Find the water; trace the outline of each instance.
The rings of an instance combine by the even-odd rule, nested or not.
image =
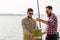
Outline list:
[[[0,40],[23,40],[22,37],[23,32],[22,34],[22,32],[21,21],[20,21],[22,17],[20,16],[0,16]],[[20,19],[20,17],[21,17],[21,18]]]
[[[21,24],[21,20],[25,17],[25,15],[21,15],[13,16],[14,15],[10,16],[6,16],[8,15],[4,16],[3,15],[1,16],[0,14],[0,40],[23,40],[23,33]],[[42,31],[45,31],[46,27],[46,25],[42,23],[41,24]],[[49,19],[45,16],[47,15],[41,15],[41,19],[45,19],[43,20]],[[60,23],[59,19],[60,21],[60,15],[57,15],[58,19],[58,25],[59,24],[60,24]],[[44,35],[42,36],[43,40],[45,40],[46,35]],[[38,17],[39,16],[35,15],[33,17],[34,19]],[[60,27],[59,26],[60,26],[60,25],[59,25],[58,26],[58,33],[59,32],[60,32],[59,28],[60,30]],[[38,23],[37,21],[37,25],[40,25]],[[40,27],[39,26],[39,28],[40,28]],[[60,35],[59,34],[59,36],[60,36]]]

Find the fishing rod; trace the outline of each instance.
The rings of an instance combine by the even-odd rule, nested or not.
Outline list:
[[[39,19],[40,18],[40,14],[39,7],[39,1],[37,0],[37,4],[38,14]],[[39,21],[39,25],[41,29],[41,23]],[[42,40],[42,33],[41,35],[41,40]],[[41,30],[42,32],[42,29]]]
[[[38,14],[39,19],[40,17],[39,6],[39,1],[37,0],[37,4]],[[41,29],[41,23],[39,21],[39,25]]]

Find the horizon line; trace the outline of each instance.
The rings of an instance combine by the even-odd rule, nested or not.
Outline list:
[[[27,14],[0,14],[0,16],[25,16]],[[37,16],[39,14],[34,14],[34,16]],[[43,15],[45,14],[41,14],[39,15]],[[59,15],[58,13],[57,15]]]

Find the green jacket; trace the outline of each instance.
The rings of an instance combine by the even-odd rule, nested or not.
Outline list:
[[[31,33],[33,32],[31,31],[37,28],[37,27],[35,19],[32,18],[31,20],[27,17],[23,19],[22,22],[23,32],[24,36],[25,34],[28,35]]]

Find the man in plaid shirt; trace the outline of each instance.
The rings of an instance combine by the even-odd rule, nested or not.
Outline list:
[[[46,39],[47,40],[57,40],[57,24],[58,26],[57,22],[57,18],[55,14],[53,13],[52,12],[52,6],[47,6],[46,8],[46,12],[47,16],[49,19],[47,21],[42,19],[37,18],[36,20],[43,23],[47,25],[46,31],[41,34],[47,34]]]

